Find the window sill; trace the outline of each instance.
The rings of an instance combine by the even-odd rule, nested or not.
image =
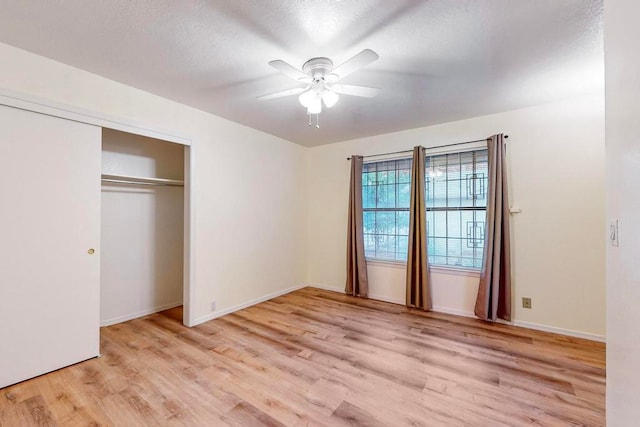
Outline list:
[[[473,277],[480,278],[480,269],[461,268],[442,266],[429,266],[430,272],[440,274],[445,274],[461,276]],[[406,262],[402,261],[375,259],[366,258],[367,265],[381,267],[385,267],[401,269],[406,269]]]

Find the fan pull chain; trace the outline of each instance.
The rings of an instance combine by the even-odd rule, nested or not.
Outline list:
[[[315,114],[316,118],[316,123],[315,128],[318,129],[320,128],[319,123],[319,114]],[[308,125],[311,126],[312,126],[312,114],[308,114],[309,118],[309,122]]]

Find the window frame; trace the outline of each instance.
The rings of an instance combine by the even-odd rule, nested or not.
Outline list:
[[[472,277],[479,277],[484,256],[484,243],[479,247],[482,252],[481,264],[479,267],[459,266],[447,264],[437,264],[430,262],[429,267],[431,271],[446,274],[460,275]],[[440,211],[448,212],[453,211],[484,211],[486,219],[486,204],[483,206],[475,206],[475,199],[472,206],[444,207],[427,207],[427,196],[425,195],[425,213]],[[384,266],[396,268],[402,268],[407,263],[406,259],[377,258],[366,255],[366,260],[368,264],[376,266]],[[473,152],[473,169],[475,174],[477,161],[476,158],[476,152],[487,151],[486,147],[472,147],[462,150],[439,152],[425,155],[425,160],[431,157],[460,154],[469,152]],[[365,211],[370,212],[382,211],[395,212],[408,212],[411,208],[365,208],[363,202],[363,222],[364,224]],[[376,160],[364,163],[365,165],[395,161],[412,161],[412,157],[399,157]],[[425,170],[425,193],[428,191],[428,177]],[[447,231],[446,239],[448,244],[449,236]],[[365,184],[363,178],[363,191]],[[447,206],[449,197],[447,195]],[[444,257],[449,257],[447,249],[447,255]],[[365,171],[363,168],[363,176]],[[396,186],[400,183],[396,182]]]

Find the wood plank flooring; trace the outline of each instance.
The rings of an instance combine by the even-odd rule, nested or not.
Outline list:
[[[101,329],[102,358],[94,359],[0,390],[0,426],[216,426],[220,425],[325,426],[437,426],[604,425],[605,344],[448,315],[410,311],[400,306],[310,288],[306,288],[192,328],[181,326],[181,309],[175,309]]]

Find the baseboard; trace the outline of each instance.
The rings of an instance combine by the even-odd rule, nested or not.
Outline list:
[[[455,315],[463,317],[467,317],[474,318],[476,317],[473,312],[469,312],[462,310],[454,309],[443,307],[434,306],[432,309],[433,312]],[[376,295],[369,295],[369,298],[380,301],[405,306],[405,299],[400,299],[382,296]]]
[[[295,286],[279,291],[260,297],[238,305],[225,309],[216,311],[201,317],[196,318],[193,324],[188,326],[194,326],[223,316],[249,307],[266,301],[292,292],[308,286],[307,284],[300,284]]]
[[[567,336],[601,342],[606,342],[605,336],[556,327],[543,325],[534,323],[515,320],[516,321],[503,321],[499,318],[497,323],[505,324],[530,329],[554,333]],[[432,308],[434,312],[454,315],[471,318],[476,318],[475,313],[462,310],[436,306]],[[405,301],[398,299],[381,296],[373,294],[368,297],[371,299],[401,305],[405,305]],[[308,284],[312,287],[341,293],[345,293],[343,289],[338,288],[322,284]]]
[[[368,297],[369,299],[396,304],[402,305],[406,304],[404,300],[387,297],[374,294],[370,294]],[[339,288],[328,285],[320,284],[308,284],[309,287],[331,291],[340,293],[345,294],[344,288]]]
[[[398,299],[390,297],[373,294],[368,296],[370,297],[368,298],[373,299],[379,301],[386,302],[399,305],[405,305],[405,300],[403,299]]]
[[[546,332],[549,332],[572,337],[585,339],[593,341],[602,342],[606,342],[606,337],[602,335],[595,334],[583,332],[567,329],[543,325],[534,323],[526,322],[515,320],[515,321],[508,323],[514,326]]]
[[[110,326],[115,324],[124,322],[130,320],[148,315],[180,306],[184,303],[181,301],[162,305],[147,309],[142,310],[113,318],[105,320],[100,320],[100,327]]]
[[[374,294],[370,294],[369,299],[401,305],[405,306],[405,300],[403,299],[396,298]],[[457,315],[467,317],[474,317],[474,314],[470,312],[465,312],[460,310],[450,309],[442,307],[434,307],[433,311],[442,313],[449,314]],[[329,285],[319,284],[310,284],[307,286],[311,287],[325,290],[337,292],[341,293],[345,293],[343,289],[337,288]]]
[[[340,293],[344,294],[344,288],[338,288],[333,286],[322,284],[307,284],[308,288],[309,287],[326,290]]]
[[[434,306],[432,310],[433,311],[438,313],[449,314],[463,317],[472,318],[476,318],[475,314],[472,312],[462,310],[443,307]]]

